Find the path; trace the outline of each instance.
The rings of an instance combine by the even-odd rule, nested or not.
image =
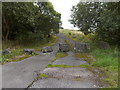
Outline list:
[[[61,34],[56,35],[60,38],[57,44],[53,46],[52,45],[54,52],[52,53],[44,54],[40,52],[39,51],[39,55],[31,57],[21,61],[16,62],[12,62],[4,65],[2,67],[2,87],[5,88],[26,88],[30,85],[31,85],[30,88],[90,88],[99,87],[95,78],[95,75],[91,72],[84,68],[77,67],[65,68],[56,68],[58,67],[52,68],[46,68],[46,67],[50,62],[50,61],[54,59],[55,55],[55,54],[58,50],[58,43],[63,42],[66,40],[70,40],[68,41],[74,46],[75,41],[71,40],[63,35]],[[55,65],[59,64],[72,65],[89,64],[87,62],[80,58],[78,58],[74,57],[74,54],[71,50],[69,53],[68,51],[68,56],[57,60],[54,62],[52,63]],[[36,77],[36,72],[49,74],[50,77],[49,78],[45,78],[37,80],[37,81],[32,84],[32,83]]]
[[[97,77],[95,74],[85,68],[78,67],[74,67],[64,68],[52,67],[54,68],[45,68],[44,70],[40,71],[38,71],[38,73],[42,73],[48,75],[48,77],[46,78],[42,77],[44,78],[39,79],[33,83],[30,87],[31,88],[100,88],[101,86],[104,87],[104,85],[98,82]],[[68,54],[68,56],[58,59],[51,64],[56,65],[64,65],[77,66],[83,64],[81,65],[85,64],[83,65],[88,65],[88,62],[84,61],[84,59],[75,57],[73,52],[71,51],[69,51]],[[75,42],[62,34],[59,34],[58,37],[60,37],[60,42],[65,42],[63,41],[68,40],[70,44],[72,44],[74,48],[74,46]]]

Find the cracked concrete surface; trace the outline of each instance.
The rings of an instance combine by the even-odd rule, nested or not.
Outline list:
[[[13,62],[6,64],[2,66],[2,87],[5,88],[25,88],[34,80],[35,76],[35,71],[39,70],[43,70],[47,65],[48,64],[50,63],[50,59],[51,61],[54,57],[53,53],[52,55],[46,55],[42,56],[40,55],[34,56],[18,62]]]

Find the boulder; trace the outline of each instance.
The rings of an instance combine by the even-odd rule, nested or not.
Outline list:
[[[52,52],[53,51],[52,47],[48,46],[47,47],[43,47],[42,50],[43,53]]]
[[[70,51],[69,50],[69,44],[64,43],[60,43],[59,46],[59,51],[66,52]]]
[[[98,44],[98,47],[102,49],[106,49],[110,48],[110,47],[109,43],[108,43],[104,41],[100,41]]]
[[[10,50],[10,48],[3,50],[2,53],[3,55],[7,54],[12,53]]]
[[[90,49],[90,48],[89,44],[85,43],[80,43],[76,42],[75,45],[74,50],[79,52],[84,53],[88,52]]]
[[[24,53],[29,54],[31,54],[36,51],[33,49],[24,49],[24,51],[23,49]]]

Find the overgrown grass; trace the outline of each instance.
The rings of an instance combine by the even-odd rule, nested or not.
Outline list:
[[[68,37],[75,41],[82,42],[84,42],[91,43],[91,39],[92,41],[97,40],[95,38],[95,34],[91,33],[87,35],[84,35],[81,31],[75,30],[70,30],[62,29],[61,28],[60,33],[62,33]]]
[[[2,49],[10,48],[21,49],[26,48],[30,48],[39,49],[44,46],[51,46],[55,44],[58,40],[58,37],[54,35],[50,35],[52,36],[49,38],[43,39],[45,40],[40,40],[36,42],[37,41],[33,42],[29,42],[27,43],[29,44],[23,44],[17,41],[8,41],[10,40],[6,41],[2,41]],[[27,41],[25,41],[26,43],[28,42]]]
[[[75,30],[68,30],[62,29],[61,28],[60,33],[62,33],[72,39],[76,41],[81,41],[83,39],[84,35],[82,32]]]
[[[11,48],[12,53],[4,55],[0,55],[0,62],[2,62],[4,64],[8,62],[15,61],[19,61],[32,56],[36,55],[38,54],[34,53],[31,55],[24,54],[23,49],[26,48],[31,48],[36,50],[34,51],[41,51],[41,48],[45,46],[51,46],[55,44],[56,44],[57,40],[58,42],[58,37],[57,37],[53,35],[52,35],[50,39],[49,37],[46,41],[48,42],[40,42],[36,43],[32,42],[34,44],[26,45],[22,45],[12,41],[8,41],[4,42],[3,40],[3,49],[10,48]]]
[[[58,52],[57,54],[56,52],[55,58],[50,62],[53,62],[58,59],[61,58],[62,58],[68,55],[67,53],[63,52]]]

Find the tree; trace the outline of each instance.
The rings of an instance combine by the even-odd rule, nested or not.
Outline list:
[[[104,12],[100,13],[99,20],[99,24],[96,31],[96,35],[99,40],[103,40],[108,42],[112,44],[120,44],[120,37],[119,39],[120,33],[120,29],[119,31],[120,27],[120,2],[113,2],[115,3],[111,2],[113,3],[107,3],[103,4],[107,7],[104,7],[103,11]]]
[[[72,7],[71,12],[72,10],[71,20],[69,20],[73,25],[78,27],[80,30],[81,31],[86,35],[90,33],[95,32],[96,36],[98,37],[95,37],[99,40],[107,41],[108,42],[114,44],[112,43],[117,44],[120,40],[119,36],[120,34],[119,35],[120,30],[119,32],[120,26],[120,2],[103,3],[97,2],[90,2],[85,3],[79,3],[75,6]]]
[[[3,40],[16,40],[21,41],[30,39],[30,41],[35,40],[40,40],[44,38],[47,38],[48,35],[50,35],[51,31],[58,31],[60,26],[61,20],[60,22],[61,16],[61,14],[55,11],[51,3],[49,2],[39,2],[35,3],[29,2],[3,2],[2,7],[3,10],[2,11],[3,13],[2,14],[3,18],[2,16],[3,23],[2,21],[3,30],[3,34],[2,36]]]
[[[98,17],[101,11],[102,3],[88,2],[86,3],[79,3],[75,6],[72,7],[71,12],[72,10],[71,20],[69,20],[71,23],[72,24],[76,27],[77,27],[86,35],[90,33],[95,31],[96,27],[98,24],[97,25],[98,21]]]

